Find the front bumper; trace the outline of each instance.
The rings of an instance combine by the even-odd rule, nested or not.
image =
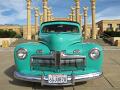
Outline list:
[[[40,82],[42,86],[43,85],[47,85],[56,86],[71,85],[74,85],[76,81],[77,82],[80,82],[89,80],[97,78],[101,76],[102,74],[102,72],[98,72],[92,73],[81,75],[74,75],[68,76],[68,83],[62,84],[49,84],[48,81],[48,77],[44,76],[38,76],[40,77],[36,76],[30,76],[22,74],[18,72],[14,72],[14,77],[21,80],[35,82]]]

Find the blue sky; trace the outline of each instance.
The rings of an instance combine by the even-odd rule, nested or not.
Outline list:
[[[26,0],[0,0],[0,24],[26,24]],[[96,14],[96,22],[97,22],[104,19],[120,19],[120,0],[95,0],[97,1]],[[70,8],[75,5],[74,0],[48,0],[48,4],[52,9],[53,15],[56,17],[68,17],[68,16],[70,12]],[[91,15],[90,0],[81,0],[81,4],[80,2],[81,8],[81,14],[83,14],[83,8],[84,6],[88,6],[89,10],[88,11],[88,22],[91,23]],[[35,7],[39,7],[41,14],[42,12],[42,3],[41,1],[43,0],[32,0],[32,6]],[[34,25],[34,10],[32,10],[32,22]]]

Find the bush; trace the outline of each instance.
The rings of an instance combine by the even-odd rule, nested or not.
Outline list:
[[[112,31],[104,31],[104,33],[112,37],[120,37],[120,32]]]
[[[9,38],[20,37],[21,38],[23,36],[17,35],[17,33],[15,31],[11,30],[0,30],[0,38]]]
[[[18,34],[14,37],[17,38],[22,38],[22,35]]]

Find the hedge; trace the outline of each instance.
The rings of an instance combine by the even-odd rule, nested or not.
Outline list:
[[[104,31],[104,33],[112,37],[120,37],[120,32],[112,31]]]
[[[18,37],[21,38],[23,36],[19,35],[16,32],[12,30],[0,30],[0,38],[15,38],[16,37],[16,38]],[[17,36],[17,37],[16,37]]]

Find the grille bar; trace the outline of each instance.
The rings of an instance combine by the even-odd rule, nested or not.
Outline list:
[[[71,55],[64,55],[60,56],[62,55],[58,52],[53,55],[49,55],[51,56],[48,55],[44,56],[32,56],[31,59],[31,70],[47,70],[45,71],[49,70],[53,70],[58,69],[65,71],[68,71],[72,69],[70,68],[74,68],[76,70],[78,68],[84,69],[85,67],[85,57],[84,56],[80,56],[76,55],[75,56]]]
[[[55,55],[55,68],[56,66],[59,70],[60,66],[61,61],[60,63],[61,57],[61,53],[59,52],[57,52],[53,55]]]

